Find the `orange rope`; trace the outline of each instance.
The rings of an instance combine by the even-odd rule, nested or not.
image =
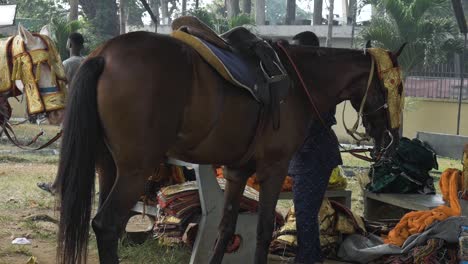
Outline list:
[[[403,217],[393,230],[390,231],[388,236],[385,240],[385,243],[399,246],[403,245],[407,238],[411,235],[423,232],[427,227],[436,221],[442,221],[452,216],[461,216],[461,208],[458,199],[458,192],[462,185],[461,171],[456,169],[446,169],[442,175],[439,184],[444,201],[449,203],[449,207],[444,205],[427,211],[415,211],[405,214]]]

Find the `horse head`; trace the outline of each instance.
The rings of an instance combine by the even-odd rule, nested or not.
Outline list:
[[[374,141],[374,148],[371,156],[376,160],[390,158],[394,153],[398,147],[399,143],[401,120],[404,103],[403,86],[402,74],[398,62],[398,57],[405,45],[404,43],[401,48],[395,52],[391,52],[383,49],[366,47],[366,55],[369,54],[371,58],[371,69],[369,76],[368,83],[364,91],[361,87],[360,91],[363,95],[362,99],[352,98],[351,102],[362,118],[362,122],[366,130],[366,134],[370,136]]]
[[[59,92],[61,89],[56,78],[57,71],[52,68],[53,63],[62,63],[60,57],[58,57],[58,61],[52,62],[50,58],[38,63],[34,62],[33,69],[38,88],[41,92],[41,96],[51,91]],[[19,25],[18,31],[18,35],[23,41],[26,52],[33,54],[38,51],[44,50],[48,51],[53,48],[55,51],[55,47],[48,47],[54,43],[46,40],[50,40],[48,36],[48,30],[45,26],[41,31],[40,34],[33,34],[21,25]],[[46,115],[50,124],[58,125],[62,122],[64,113],[63,109],[58,109],[56,110],[51,110],[47,111]],[[22,80],[15,80],[16,87],[23,92],[25,85]]]
[[[318,115],[327,111],[341,102],[349,100],[358,114],[357,122],[350,128],[345,128],[349,134],[358,141],[374,141],[374,148],[371,154],[374,160],[378,160],[391,156],[398,146],[399,138],[400,117],[403,98],[403,87],[401,75],[397,60],[397,56],[401,51],[394,53],[381,49],[366,48],[365,52],[359,50],[311,47],[296,45],[291,45],[286,49],[296,69],[289,68],[289,72],[296,72],[300,80],[295,80],[296,86],[305,86],[306,93],[309,98],[309,104],[313,103],[312,112],[316,120],[320,119]],[[358,131],[361,120],[365,128],[365,133]]]

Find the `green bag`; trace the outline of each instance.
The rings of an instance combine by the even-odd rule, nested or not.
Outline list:
[[[381,193],[416,193],[431,194],[435,193],[433,178],[429,175],[429,171],[433,169],[438,169],[438,166],[436,154],[428,144],[417,139],[411,140],[407,138],[401,138],[398,149],[391,160],[372,165],[369,174],[372,182],[366,187],[369,191]]]

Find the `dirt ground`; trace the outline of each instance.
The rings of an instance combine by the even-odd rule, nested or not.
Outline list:
[[[56,174],[58,158],[52,149],[41,152],[20,152],[17,148],[5,143],[5,139],[0,139],[0,146],[0,264],[6,264],[27,263],[31,257],[35,257],[40,264],[49,264],[55,263],[56,233],[57,227],[56,223],[57,215],[54,197],[38,188],[36,184],[43,181],[52,181]],[[190,253],[188,249],[168,248],[160,245],[155,241],[149,241],[143,245],[134,247],[121,246],[119,252],[123,263],[158,263],[171,264],[188,263]],[[360,215],[363,211],[362,192],[358,181],[359,177],[348,178],[348,189],[353,190],[352,197],[353,210]],[[345,165],[353,167],[352,172],[357,176],[365,173],[367,164],[349,158],[348,156],[344,156]],[[89,248],[89,264],[98,263],[97,247],[92,233]],[[30,241],[31,245],[11,245],[14,238],[25,237]],[[440,170],[446,167],[458,167],[457,161],[443,161]],[[24,137],[36,134],[21,127],[18,137]],[[48,136],[53,136],[56,130],[52,128],[45,128]],[[281,201],[280,206],[284,207],[289,204]]]

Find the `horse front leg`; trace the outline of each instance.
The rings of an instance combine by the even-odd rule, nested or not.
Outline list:
[[[224,195],[224,206],[222,219],[218,228],[218,237],[215,246],[213,255],[210,261],[210,264],[220,264],[222,261],[228,245],[235,233],[241,197],[242,197],[246,184],[247,180],[255,171],[254,169],[244,168],[241,169],[227,168],[225,176],[226,180],[226,185]]]
[[[287,163],[281,165],[277,164],[270,166],[260,166],[257,170],[257,176],[260,183],[259,214],[257,229],[257,243],[255,255],[255,264],[266,264],[275,223],[276,215],[276,206],[283,183],[287,174]]]

